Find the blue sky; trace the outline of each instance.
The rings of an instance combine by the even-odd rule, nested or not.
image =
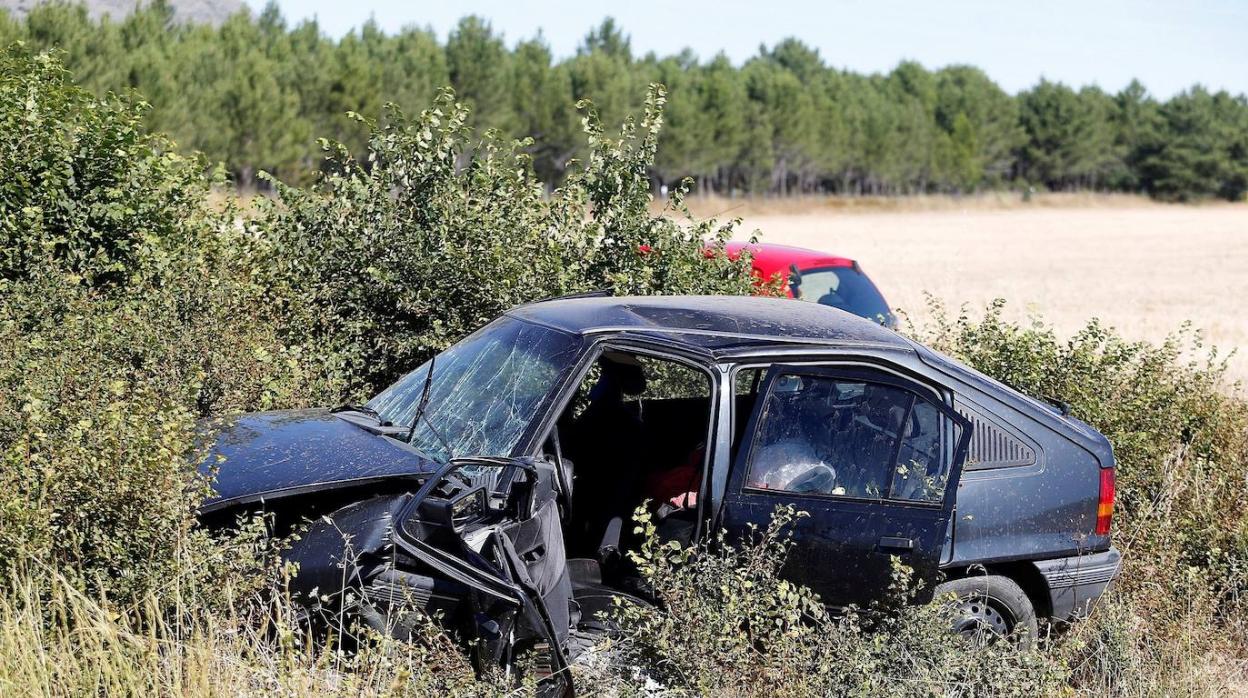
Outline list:
[[[738,64],[768,45],[792,35],[817,48],[827,64],[863,72],[887,71],[903,59],[914,59],[931,68],[963,62],[979,66],[1011,93],[1029,87],[1041,77],[1076,85],[1095,84],[1114,92],[1136,76],[1156,95],[1165,98],[1197,81],[1211,88],[1248,94],[1248,0],[1163,1],[1159,0],[1034,0],[1030,2],[963,0],[944,2],[842,0],[798,1],[623,0],[611,3],[562,0],[531,2],[520,0],[419,0],[278,0],[285,16],[292,21],[316,16],[324,32],[338,37],[372,17],[389,32],[410,24],[434,29],[442,39],[462,15],[477,14],[488,19],[510,44],[541,32],[557,57],[570,55],[590,28],[611,15],[630,37],[635,53],[671,54],[689,46],[704,59],[722,51]]]

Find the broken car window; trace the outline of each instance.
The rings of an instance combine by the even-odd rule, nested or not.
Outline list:
[[[942,417],[935,407],[907,390],[889,384],[785,373],[775,380],[767,400],[750,463],[746,486],[754,488],[861,498],[940,502],[948,472],[941,436]]]
[[[511,456],[528,426],[576,362],[581,342],[570,334],[505,317],[490,324],[438,355],[435,364],[429,400],[424,414],[413,433],[411,444],[423,453],[439,461],[462,456]],[[393,424],[408,425],[415,416],[429,366],[428,362],[407,375],[372,399],[367,405]]]

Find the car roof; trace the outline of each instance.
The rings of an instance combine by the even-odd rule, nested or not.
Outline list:
[[[730,257],[735,257],[745,250],[751,252],[753,265],[766,278],[777,272],[787,273],[790,264],[796,264],[799,270],[805,270],[826,267],[852,267],[856,263],[852,259],[801,247],[767,243],[730,242],[725,245],[725,250]]]
[[[632,333],[663,337],[667,341],[713,351],[745,347],[807,345],[847,345],[885,347],[914,351],[908,340],[877,323],[829,306],[784,298],[745,296],[659,296],[625,297],[598,296],[564,298],[522,305],[509,311],[506,315],[580,335]]]

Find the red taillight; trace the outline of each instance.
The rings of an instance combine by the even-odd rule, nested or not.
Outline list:
[[[1104,536],[1110,534],[1115,497],[1115,472],[1113,468],[1101,468],[1100,473],[1100,485],[1096,526],[1096,534]]]

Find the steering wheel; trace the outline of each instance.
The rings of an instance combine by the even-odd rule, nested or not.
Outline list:
[[[829,465],[818,463],[809,466],[806,470],[791,478],[780,487],[785,491],[799,493],[822,492],[830,492],[836,480],[836,473]]]

